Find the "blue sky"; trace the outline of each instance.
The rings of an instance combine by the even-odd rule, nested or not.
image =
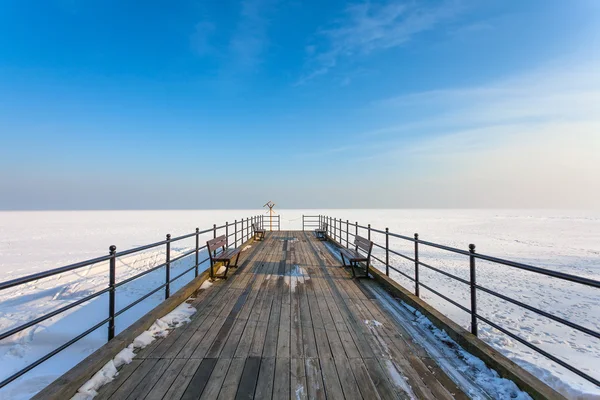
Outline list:
[[[477,1],[473,0],[341,2],[255,0],[210,2],[193,1],[159,2],[55,0],[29,1],[3,0],[0,22],[0,209],[86,209],[255,208],[271,198],[284,208],[325,207],[401,208],[406,207],[571,207],[594,208],[600,202],[600,66],[600,2],[593,0]]]

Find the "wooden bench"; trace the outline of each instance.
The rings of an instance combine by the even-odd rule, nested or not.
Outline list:
[[[350,266],[352,270],[353,277],[357,277],[355,271],[355,267],[358,267],[358,263],[362,262],[366,262],[366,266],[365,273],[364,277],[368,277],[368,271],[370,263],[370,259],[373,245],[373,242],[367,239],[357,235],[356,234],[354,242],[355,248],[354,250],[350,249],[341,248],[340,253],[344,267]],[[359,248],[368,254],[366,256],[359,252]],[[346,258],[349,262],[349,264],[346,264]]]
[[[225,234],[214,239],[207,241],[207,247],[209,254],[211,266],[211,277],[215,277],[214,270],[213,268],[215,263],[222,262],[226,268],[224,273],[220,278],[226,279],[229,266],[236,267],[241,253],[241,247],[233,249],[227,249],[227,239]],[[219,253],[213,256],[213,252],[220,248],[223,250]],[[231,261],[235,256],[235,263],[231,266]]]
[[[328,224],[327,222],[323,222],[321,227],[314,230],[315,234],[317,239],[322,240],[327,240]]]
[[[254,223],[252,223],[253,237],[257,240],[262,240],[265,238],[266,230],[261,228],[257,228],[256,224]]]

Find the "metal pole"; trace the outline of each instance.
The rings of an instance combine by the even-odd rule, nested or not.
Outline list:
[[[415,245],[415,253],[414,257],[415,263],[415,294],[418,298],[420,294],[419,283],[419,258],[418,241],[419,237],[418,233],[414,233]]]
[[[237,248],[238,235],[236,234],[238,233],[237,226],[237,220],[234,220],[234,238],[235,242],[234,244],[234,248]]]
[[[217,232],[216,224],[213,224],[213,239],[217,238],[216,237],[216,230]],[[213,257],[216,257],[216,250],[213,250]]]
[[[337,218],[334,218],[334,241],[337,241],[338,228],[337,227]]]
[[[389,228],[386,227],[385,231],[386,233],[386,276],[389,276]]]
[[[358,223],[356,220],[355,225],[355,240],[358,235]]]
[[[475,259],[474,255],[476,246],[473,244],[469,244],[470,258],[470,277],[471,299],[471,333],[477,336],[478,332],[477,325],[477,307],[476,284],[476,268]]]
[[[112,244],[109,248],[109,253],[111,256],[109,263],[109,285],[110,289],[109,294],[109,315],[110,319],[108,325],[108,339],[109,341],[114,338],[115,334],[115,288],[116,266],[116,246]]]
[[[370,242],[371,238],[371,224],[368,224],[368,239]]]
[[[305,223],[305,219],[303,214],[302,216],[302,231],[306,230],[305,229],[304,225]]]
[[[166,271],[165,275],[166,279],[165,294],[165,299],[168,299],[170,295],[170,245],[171,235],[167,233],[166,238],[167,241],[166,246]]]
[[[226,245],[226,249],[230,248],[229,247],[229,235],[228,231],[229,231],[228,227],[229,227],[228,221],[226,221],[225,229]]]
[[[199,261],[199,228],[196,228],[196,233],[195,237],[196,241],[195,246],[196,244],[195,259],[195,277],[199,276],[198,275]]]
[[[349,248],[349,220],[347,220],[346,223],[346,247]]]

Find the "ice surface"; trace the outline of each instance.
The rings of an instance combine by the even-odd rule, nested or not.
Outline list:
[[[469,243],[476,243],[478,252],[596,279],[600,278],[600,213],[591,211],[507,210],[280,210],[282,229],[301,229],[301,215],[325,214],[342,218],[350,220],[350,233],[354,221],[409,236],[418,231],[421,239],[466,249]],[[169,233],[174,237],[209,227],[217,223],[263,212],[259,210],[204,211],[107,211],[73,212],[0,212],[0,280],[6,280],[107,254],[109,245],[114,244],[121,250],[161,240]],[[596,330],[600,330],[600,296],[598,291],[525,272],[477,261],[479,284]],[[0,333],[105,288],[108,283],[107,263],[99,264],[0,292]],[[600,341],[481,293],[478,299],[480,313],[595,376],[599,378]],[[34,361],[106,317],[109,299],[104,295],[96,299],[46,321],[0,342],[0,378],[4,378]],[[488,326],[480,324],[480,337],[519,364],[571,398],[592,398],[600,395],[600,389],[588,383]],[[26,399],[34,394],[106,342],[106,325],[99,329],[0,391],[0,399]],[[120,259],[117,263],[117,282],[164,262],[164,248],[158,248]],[[160,269],[117,289],[117,310],[164,283],[164,269]],[[421,261],[468,279],[468,261],[462,257],[420,246]],[[421,267],[421,280],[468,307],[469,301],[468,287]],[[121,331],[162,301],[165,292],[159,291],[117,318],[117,332]],[[421,297],[464,327],[469,328],[469,316],[421,287]],[[390,263],[412,277],[415,265],[391,253]],[[172,244],[172,258],[195,247],[194,237]],[[412,257],[413,243],[390,237],[390,247]],[[172,264],[171,276],[175,276],[193,264],[193,255]],[[173,292],[191,280],[194,275],[192,271],[170,286]],[[414,284],[393,271],[391,276],[411,291]],[[287,283],[295,286],[307,276],[291,274]],[[384,244],[383,235],[372,232],[372,239]],[[200,237],[201,244],[213,237],[211,232]],[[359,228],[359,235],[367,236],[366,230]],[[381,250],[376,248],[373,253],[381,258]]]

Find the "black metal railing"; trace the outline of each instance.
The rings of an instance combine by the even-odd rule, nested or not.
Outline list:
[[[483,260],[491,263],[498,264],[598,289],[600,285],[600,281],[511,261],[478,253],[474,244],[470,244],[468,250],[459,249],[419,239],[419,235],[415,233],[413,237],[405,236],[390,232],[387,227],[383,230],[372,228],[370,224],[365,226],[357,222],[351,223],[347,220],[322,215],[318,216],[318,227],[324,227],[327,223],[328,237],[339,245],[349,247],[353,245],[350,237],[354,237],[360,234],[372,241],[374,246],[384,252],[385,260],[375,255],[370,256],[385,266],[385,274],[389,277],[391,269],[414,283],[414,294],[420,297],[420,287],[424,288],[470,315],[470,330],[476,337],[478,333],[478,321],[485,323],[520,343],[539,353],[563,367],[600,387],[600,380],[555,356],[479,313],[477,307],[477,294],[482,292],[500,299],[542,316],[560,324],[600,340],[600,332],[588,328],[522,302],[507,295],[503,294],[484,286],[477,282],[477,273],[476,260]],[[420,246],[425,246],[467,257],[469,278],[465,279],[420,261],[419,254]],[[470,307],[466,307],[422,281],[419,275],[420,266],[468,286],[470,295]],[[414,243],[414,253],[409,256],[390,248],[390,237]],[[414,272],[412,276],[390,265],[389,257],[390,253],[410,262],[414,267]],[[315,216],[306,216],[303,220],[303,229],[313,227]],[[385,235],[385,243],[381,244],[372,239],[372,233]]]
[[[8,338],[51,318],[92,300],[108,292],[108,317],[22,369],[1,381],[0,388],[4,387],[86,336],[107,324],[108,328],[107,336],[109,341],[115,336],[115,324],[116,318],[144,300],[163,289],[165,299],[169,298],[172,283],[194,270],[194,277],[199,276],[199,266],[210,260],[208,256],[200,260],[200,252],[206,249],[206,245],[200,246],[200,235],[213,233],[212,238],[218,237],[218,232],[224,232],[227,238],[227,248],[237,247],[251,238],[253,234],[252,229],[253,222],[258,228],[263,226],[263,216],[259,215],[229,222],[219,226],[215,225],[211,228],[203,230],[196,228],[195,232],[174,238],[168,233],[165,240],[123,251],[118,253],[116,246],[111,245],[107,255],[0,283],[0,291],[15,287],[67,272],[75,271],[81,268],[108,261],[108,270],[109,282],[107,287],[67,305],[40,316],[19,326],[0,333],[0,341]],[[165,262],[116,283],[116,259],[165,245]],[[165,269],[165,283],[157,287],[121,309],[117,311],[115,306],[116,290],[122,286],[161,268]],[[171,259],[171,244],[189,238],[195,238],[195,248]],[[191,255],[195,255],[194,264],[176,276],[171,278],[171,265],[176,262]],[[214,278],[214,273],[210,267],[210,277]]]

